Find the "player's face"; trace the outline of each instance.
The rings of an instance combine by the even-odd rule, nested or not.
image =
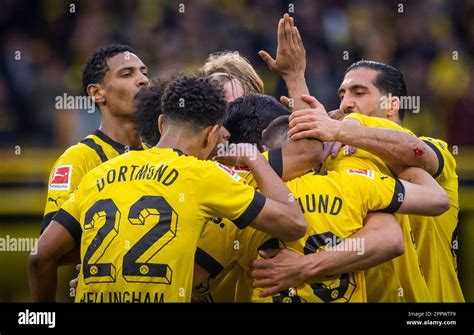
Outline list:
[[[131,116],[133,112],[133,100],[138,91],[149,84],[149,80],[147,76],[148,69],[138,57],[132,53],[127,52],[118,54],[108,59],[107,62],[109,69],[105,75],[102,85],[105,93],[105,103],[113,116]]]
[[[365,115],[386,118],[387,116],[387,110],[381,108],[381,99],[382,95],[378,89],[373,83],[377,75],[377,72],[373,70],[365,68],[357,68],[350,71],[346,74],[338,92],[340,99],[340,109],[344,111],[347,114],[353,112],[359,113]]]
[[[244,89],[242,85],[239,80],[234,78],[234,79],[225,82],[223,85],[226,101],[229,103],[244,95]]]

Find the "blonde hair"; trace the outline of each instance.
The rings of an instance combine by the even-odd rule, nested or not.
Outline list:
[[[257,93],[264,94],[264,86],[263,82],[247,59],[239,54],[238,52],[225,51],[212,54],[210,54],[201,70],[204,75],[212,77],[222,84],[233,79],[237,79],[242,85],[245,95],[252,93]]]

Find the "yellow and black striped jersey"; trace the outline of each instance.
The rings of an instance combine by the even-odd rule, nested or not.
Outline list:
[[[410,222],[417,247],[417,251],[427,284],[433,299],[439,302],[465,302],[457,274],[457,264],[456,253],[458,245],[457,236],[457,228],[459,208],[458,193],[458,177],[456,173],[456,162],[448,147],[447,143],[441,140],[427,137],[419,137],[435,151],[439,161],[438,170],[433,176],[448,195],[451,204],[449,210],[438,217],[410,216]]]
[[[252,222],[264,206],[265,197],[246,184],[226,167],[212,161],[203,161],[191,156],[187,156],[174,149],[153,148],[140,152],[130,152],[110,160],[89,172],[83,179],[75,192],[53,218],[66,228],[80,245],[82,263],[75,302],[187,302],[191,300],[191,294],[195,252],[199,238],[206,222],[215,217],[227,218],[241,229]]]
[[[284,291],[277,297],[262,299],[258,298],[258,292],[252,292],[248,263],[257,258],[259,250],[283,247],[283,243],[269,235],[249,227],[239,231],[225,220],[217,219],[207,225],[200,238],[195,261],[210,273],[211,278],[196,290],[196,301],[228,302],[220,299],[224,295],[214,292],[237,282],[234,301],[242,302],[249,301],[252,295],[252,301],[288,301],[290,296],[292,301],[366,301],[364,273],[360,272],[343,275],[341,280],[336,279],[323,283],[313,283],[315,288],[324,285],[337,292],[337,287],[342,287],[340,296],[336,296],[332,299],[327,297],[329,290],[322,290],[321,294],[315,294],[311,285],[295,288],[295,295]],[[308,232],[305,238],[297,242],[287,243],[287,246],[300,253],[306,252],[305,244],[318,241],[318,237],[332,236],[337,239],[346,238],[362,227],[367,211],[384,210],[395,212],[401,204],[396,200],[403,191],[402,184],[390,177],[381,175],[373,171],[351,169],[344,173],[330,172],[328,176],[322,176],[312,173],[286,183],[299,203],[308,224]],[[323,242],[314,252],[325,246]],[[254,180],[244,173],[248,180]],[[347,281],[345,276],[349,276]]]
[[[209,278],[193,290],[193,302],[250,302],[251,290],[251,285],[244,285],[248,280],[249,262],[257,257],[258,250],[267,240],[274,239],[269,235],[250,227],[240,230],[230,220],[219,218],[215,218],[207,223],[200,237],[195,257],[195,261],[210,274]],[[278,176],[282,176],[282,153],[281,148],[262,153]],[[227,167],[237,174],[250,186],[257,188],[257,184],[249,168]]]
[[[258,255],[258,250],[266,249],[271,247],[278,248],[280,244],[277,239],[268,234],[250,227],[242,229],[237,229],[228,219],[218,219],[211,223],[207,223],[206,227],[200,237],[195,257],[195,261],[210,274],[208,280],[193,290],[193,299],[197,302],[249,302],[251,297],[252,292],[250,282],[249,265],[250,261],[256,259]]]
[[[149,148],[144,145],[138,148],[125,146],[113,140],[100,130],[96,130],[78,143],[68,148],[57,160],[52,167],[48,181],[48,188],[47,199],[41,229],[42,232],[51,221],[52,218],[62,205],[71,195],[74,190],[79,184],[84,175],[89,171],[101,164],[130,150],[141,150]]]
[[[379,265],[366,271],[367,293],[368,302],[428,302],[432,300],[429,290],[426,283],[416,250],[416,246],[411,229],[409,217],[405,215],[396,214],[397,221],[400,223],[405,244],[405,250],[404,254],[392,260]],[[342,149],[338,154],[335,159],[328,158],[322,167],[328,171],[342,171],[353,168],[360,169],[370,169],[391,176],[391,172],[385,163],[379,157],[361,149],[357,149],[354,154],[346,156]],[[345,118],[351,118],[357,120],[362,126],[395,129],[413,134],[412,132],[387,119],[375,117],[370,117],[356,113],[351,113]]]

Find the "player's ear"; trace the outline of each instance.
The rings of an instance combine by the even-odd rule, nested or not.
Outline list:
[[[163,114],[160,114],[158,120],[157,124],[158,128],[159,131],[161,135],[163,134],[164,124],[164,118]]]
[[[105,102],[105,91],[102,87],[101,85],[93,84],[89,84],[87,87],[87,92],[89,96],[93,98],[96,103],[100,104]]]
[[[398,114],[398,113],[400,109],[400,98],[395,96],[392,96],[390,99],[389,104],[389,108],[387,112],[387,117],[392,117]]]

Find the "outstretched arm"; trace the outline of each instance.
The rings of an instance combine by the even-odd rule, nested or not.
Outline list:
[[[450,201],[448,196],[444,189],[425,171],[419,168],[413,167],[403,167],[394,165],[390,165],[390,167],[394,173],[396,175],[400,178],[405,190],[405,195],[398,201],[403,201],[397,213],[430,216],[437,216],[442,214],[450,208]]]
[[[407,214],[434,216],[439,215],[446,211],[450,207],[449,199],[446,193],[436,181],[425,170],[415,167],[408,167],[388,161],[386,161],[392,171],[401,179],[406,191],[404,196],[398,200],[403,203],[399,210],[400,213]],[[363,137],[369,132],[390,133],[389,141],[395,142],[396,138],[401,138],[412,135],[396,130],[381,128],[370,128],[362,126],[353,120],[349,121],[339,121],[331,119],[317,111],[313,109],[308,109],[294,112],[291,116],[289,135],[291,139],[299,140],[305,138],[318,138],[324,141],[339,141],[355,146],[355,142],[347,143],[345,134],[352,133],[350,138]],[[372,143],[373,147],[384,147],[378,144],[376,140],[370,140],[370,135],[368,140],[360,140],[361,142]],[[303,95],[303,99],[309,101],[309,97]],[[396,155],[392,154],[392,158]]]
[[[308,110],[293,112],[289,135],[292,139],[296,140],[310,137],[323,139],[329,142],[339,142],[368,151],[378,156],[389,164],[418,167],[423,169],[433,176],[437,172],[439,165],[439,161],[435,151],[427,144],[412,134],[399,130],[394,129],[370,127],[363,126],[356,119],[348,119],[341,121],[324,118]],[[303,97],[303,100],[308,100],[308,98]]]
[[[287,87],[289,96],[292,100],[289,106],[296,110],[308,108],[308,104],[300,98],[304,94],[310,94],[304,76],[306,65],[306,52],[299,32],[297,28],[294,24],[294,19],[287,14],[285,14],[280,20],[278,26],[277,40],[278,40],[276,59],[273,59],[268,52],[262,50],[258,53],[271,70],[279,74],[285,82]]]
[[[347,120],[341,123],[341,130],[338,132],[337,141],[368,151],[378,156],[388,163],[422,168],[431,175],[434,175],[438,169],[439,163],[438,158],[434,150],[427,144],[410,133],[394,129],[366,127]]]

